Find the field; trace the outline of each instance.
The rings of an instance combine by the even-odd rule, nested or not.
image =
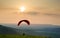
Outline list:
[[[54,37],[46,36],[36,36],[24,35],[25,36],[21,35],[0,35],[0,38],[52,38]]]

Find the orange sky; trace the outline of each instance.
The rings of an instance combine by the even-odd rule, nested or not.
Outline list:
[[[20,20],[26,19],[30,20],[31,24],[60,24],[60,1],[58,0],[0,0],[0,23],[16,23]],[[20,6],[22,6],[22,5],[26,7],[26,9],[24,13],[21,13],[19,10]]]

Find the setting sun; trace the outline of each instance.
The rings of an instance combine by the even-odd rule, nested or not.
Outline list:
[[[20,12],[24,12],[26,9],[26,7],[24,6],[22,6],[19,8]]]

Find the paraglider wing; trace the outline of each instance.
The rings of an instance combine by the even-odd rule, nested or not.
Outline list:
[[[26,22],[29,26],[30,24],[31,23],[27,20],[22,20],[18,22],[18,27],[22,22]]]

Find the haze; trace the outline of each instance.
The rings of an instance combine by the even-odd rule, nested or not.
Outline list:
[[[17,24],[18,21],[21,20],[25,19],[30,20],[31,24],[60,24],[60,0],[0,0],[0,23],[12,23]],[[19,10],[20,6],[26,6],[27,7],[24,13],[21,13]]]

